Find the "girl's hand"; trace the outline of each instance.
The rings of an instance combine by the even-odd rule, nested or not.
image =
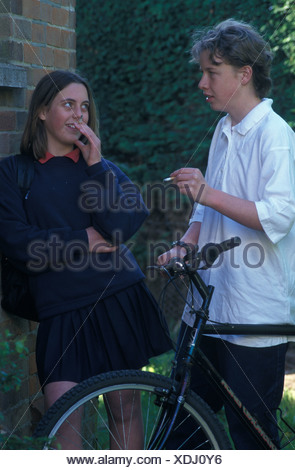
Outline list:
[[[86,229],[86,231],[88,236],[89,250],[90,252],[101,253],[107,253],[114,252],[118,247],[111,244],[104,239],[101,234],[94,229],[95,228],[91,226]]]
[[[75,125],[79,132],[86,137],[88,142],[85,144],[80,140],[75,140],[75,145],[80,149],[85,160],[88,166],[90,166],[101,161],[101,143],[98,137],[88,125],[83,122],[76,122]]]
[[[173,179],[173,184],[176,184],[178,186],[181,193],[186,195],[192,200],[201,204],[206,205],[206,196],[210,188],[205,179],[203,175],[199,169],[191,168],[182,168],[175,171],[170,175]]]

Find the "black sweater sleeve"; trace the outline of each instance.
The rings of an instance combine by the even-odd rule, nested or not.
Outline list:
[[[140,227],[149,213],[144,203],[139,190],[121,170],[117,166],[110,162],[104,159],[100,162],[87,168],[87,172],[89,179],[82,185],[81,208],[91,213],[94,228],[102,234],[103,236],[117,244],[124,242],[130,238]]]

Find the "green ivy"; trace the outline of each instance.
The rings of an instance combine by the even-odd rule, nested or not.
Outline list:
[[[22,376],[16,363],[10,359],[16,354],[18,359],[22,358],[27,353],[27,349],[24,344],[24,340],[21,339],[11,342],[12,335],[7,329],[4,333],[4,337],[1,333],[0,336],[0,392],[7,392],[13,389],[18,390],[21,384]],[[1,419],[1,412],[0,417]]]

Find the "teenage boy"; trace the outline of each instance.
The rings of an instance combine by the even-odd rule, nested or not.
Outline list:
[[[193,60],[200,65],[202,75],[199,86],[212,110],[228,113],[218,123],[211,143],[205,179],[198,168],[182,168],[170,174],[182,193],[190,192],[196,202],[188,230],[181,240],[190,246],[197,244],[201,247],[208,242],[219,242],[238,235],[243,243],[231,252],[224,253],[220,262],[202,274],[205,281],[216,286],[210,309],[210,321],[255,324],[295,324],[295,138],[294,133],[284,120],[272,110],[272,100],[266,98],[271,85],[270,70],[272,56],[267,43],[250,25],[232,20],[226,20],[212,29],[202,34],[195,42],[192,49]],[[275,410],[279,405],[283,394],[285,358],[289,337],[250,336],[203,336],[201,346],[241,401],[258,420],[279,447]],[[237,449],[258,449],[257,444],[243,429],[228,406],[224,403],[231,436]],[[203,376],[200,370],[194,365],[192,377],[192,387],[217,412],[223,405]],[[166,264],[172,256],[182,256],[187,252],[184,246],[177,246],[157,259],[159,264]],[[184,311],[181,335],[188,335],[193,322],[188,306]]]

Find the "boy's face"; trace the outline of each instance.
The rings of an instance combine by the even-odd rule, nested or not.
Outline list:
[[[222,58],[218,57],[213,57],[213,61],[209,56],[209,50],[205,50],[201,52],[200,59],[200,66],[202,73],[202,77],[197,87],[201,89],[212,109],[216,111],[223,111],[230,114],[235,113],[237,107],[241,106],[240,100],[241,92],[241,83],[242,73],[236,68],[224,62]]]

